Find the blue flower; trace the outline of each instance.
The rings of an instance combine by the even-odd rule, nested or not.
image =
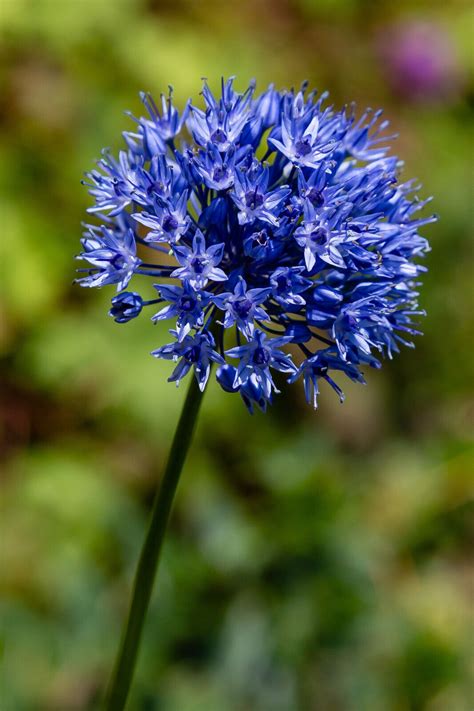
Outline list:
[[[226,355],[231,358],[239,358],[239,363],[236,370],[234,385],[244,385],[251,376],[261,386],[263,395],[268,401],[273,390],[278,392],[271,375],[270,368],[286,373],[293,373],[296,369],[290,356],[281,350],[282,346],[287,345],[292,339],[288,337],[283,337],[269,339],[263,331],[255,329],[252,339],[244,345],[235,347],[226,351]]]
[[[140,165],[136,168],[135,181],[133,189],[133,198],[134,202],[143,207],[155,207],[158,199],[160,205],[165,205],[170,200],[175,203],[178,198],[186,191],[187,183],[178,166],[167,159],[165,155],[157,154],[148,162]]]
[[[242,333],[251,338],[254,330],[254,321],[266,321],[268,317],[266,311],[260,306],[267,298],[271,292],[271,288],[265,288],[247,289],[247,285],[244,279],[240,277],[237,282],[233,292],[225,292],[213,297],[213,301],[221,310],[225,311],[225,316],[223,324],[226,329],[232,327],[235,323]]]
[[[87,209],[89,213],[109,212],[109,218],[118,215],[133,202],[135,188],[138,182],[137,175],[140,166],[131,154],[124,151],[120,151],[118,163],[107,151],[103,151],[103,157],[97,163],[99,170],[93,170],[85,175],[90,180],[82,182],[90,188],[89,193],[95,198],[95,205]]]
[[[233,90],[233,77],[226,82],[222,82],[222,98],[217,101],[205,82],[202,93],[206,104],[205,112],[195,106],[191,106],[191,114],[187,124],[194,139],[199,146],[206,147],[210,144],[222,152],[226,151],[232,146],[236,144],[245,126],[251,117],[249,110],[254,89],[253,84],[242,95],[237,93]]]
[[[179,362],[168,380],[174,382],[178,385],[181,379],[193,368],[200,390],[204,390],[210,374],[210,366],[212,361],[223,364],[224,360],[222,356],[214,350],[215,343],[212,335],[208,332],[202,332],[192,336],[188,335],[183,338],[161,347],[152,352],[152,356]],[[178,337],[177,332],[171,331],[171,335]]]
[[[93,267],[87,270],[89,275],[77,281],[83,286],[92,287],[99,287],[110,284],[117,284],[117,291],[124,290],[141,261],[136,255],[136,245],[134,235],[131,229],[122,230],[114,232],[111,228],[103,227],[88,226],[87,232],[81,241],[84,251],[78,258],[88,261]]]
[[[135,220],[150,229],[144,238],[146,242],[167,242],[171,244],[176,243],[187,230],[191,220],[187,213],[188,194],[184,191],[182,194],[174,198],[167,200],[156,200],[154,208],[154,214],[144,211],[131,215]]]
[[[394,138],[394,136],[388,137],[381,135],[389,125],[389,121],[384,121],[378,122],[383,112],[380,110],[373,112],[368,108],[356,122],[354,108],[354,105],[349,120],[349,125],[344,135],[342,143],[345,151],[356,159],[366,161],[376,161],[384,158],[388,150],[385,144],[389,138]]]
[[[218,282],[227,281],[227,276],[225,272],[217,266],[222,260],[225,247],[223,243],[212,245],[206,248],[205,238],[200,230],[196,230],[193,240],[191,248],[185,246],[175,245],[173,251],[176,258],[182,266],[171,273],[172,277],[179,278],[194,288],[201,289],[206,285],[209,280]]]
[[[310,201],[306,201],[304,205],[304,219],[300,226],[295,229],[294,236],[296,241],[304,250],[304,260],[307,272],[311,272],[316,263],[317,258],[330,265],[344,269],[346,265],[340,250],[338,247],[344,242],[344,236],[331,228],[331,223],[326,220],[318,214]]]
[[[114,285],[120,293],[112,299],[110,314],[120,324],[136,317],[151,304],[160,304],[151,320],[172,322],[172,342],[153,351],[155,357],[176,361],[171,380],[178,382],[192,369],[202,390],[208,380],[212,362],[217,363],[216,380],[225,391],[239,394],[250,412],[266,409],[278,391],[272,376],[279,370],[291,382],[302,379],[307,400],[316,406],[321,380],[343,397],[333,373],[363,383],[362,367],[380,368],[382,357],[391,358],[404,345],[413,348],[413,338],[420,333],[417,320],[425,313],[418,306],[420,279],[426,269],[420,262],[430,248],[420,230],[437,218],[420,214],[430,200],[418,200],[416,181],[400,181],[400,159],[387,153],[391,139],[380,111],[367,110],[358,117],[354,106],[338,111],[325,104],[327,95],[308,91],[305,84],[297,91],[279,91],[272,85],[258,97],[253,82],[241,93],[236,90],[233,78],[222,82],[218,96],[204,82],[201,108],[188,100],[181,114],[173,104],[171,93],[157,106],[149,94],[141,94],[148,116],[136,118],[136,130],[124,134],[126,149],[115,159],[107,151],[85,181],[94,202],[89,210],[98,224],[86,226],[80,258],[87,263],[78,282],[87,287]],[[159,297],[145,302],[137,291],[123,291],[135,276],[151,278]]]
[[[312,286],[313,282],[301,274],[305,271],[301,265],[296,267],[279,267],[270,275],[270,283],[272,288],[272,292],[277,302],[289,309],[293,307],[301,307],[306,303],[304,298],[301,294]]]
[[[305,105],[303,93],[299,92],[294,99],[285,101],[280,124],[277,130],[273,131],[269,139],[269,143],[290,160],[292,164],[303,167],[318,168],[321,161],[335,148],[334,140],[327,140],[326,135],[321,140],[320,133],[320,116],[316,106],[310,100]]]
[[[239,209],[237,217],[240,225],[252,223],[258,220],[278,227],[278,216],[282,208],[282,204],[291,192],[290,188],[282,186],[272,191],[268,191],[269,171],[266,167],[257,171],[242,172],[236,171],[234,191],[230,194]]]
[[[236,151],[233,146],[229,149],[227,153],[221,153],[214,145],[210,144],[207,150],[200,152],[193,162],[196,170],[205,186],[218,191],[226,190],[234,185],[235,171],[236,167],[248,151],[248,146]]]
[[[151,159],[158,154],[165,154],[168,145],[172,144],[174,137],[180,133],[185,123],[189,112],[190,102],[188,102],[181,116],[172,103],[172,88],[169,86],[169,94],[167,99],[162,93],[162,111],[161,114],[153,99],[149,93],[141,92],[140,97],[150,117],[135,119],[138,124],[138,132],[125,132],[124,137],[130,149],[137,154],[144,153],[147,159]]]
[[[283,241],[279,239],[278,231],[271,231],[269,227],[260,224],[255,230],[250,229],[246,231],[246,235],[243,240],[243,246],[244,254],[257,262],[274,262],[283,251],[284,247]]]
[[[260,121],[260,132],[264,131],[277,123],[279,119],[282,99],[280,92],[276,91],[273,84],[254,102],[253,111],[256,119]]]
[[[303,375],[305,396],[308,404],[312,404],[315,409],[317,408],[317,400],[319,393],[319,388],[318,381],[321,379],[325,380],[335,391],[339,396],[341,403],[344,401],[344,395],[341,389],[329,375],[329,370],[337,370],[341,371],[352,380],[364,384],[365,380],[357,367],[350,363],[341,362],[337,354],[333,352],[331,348],[327,348],[319,351],[315,355],[310,355],[302,364],[295,373],[290,376],[289,382],[293,383]]]
[[[264,390],[256,374],[252,372],[247,379],[243,379],[237,377],[237,368],[226,363],[217,367],[216,379],[224,391],[232,393],[239,392],[246,406],[251,414],[253,414],[255,405],[265,413],[267,406],[272,400],[271,393],[268,397],[264,395]]]
[[[322,208],[326,202],[331,201],[337,192],[337,188],[330,185],[331,165],[326,162],[322,162],[318,168],[310,172],[309,176],[305,174],[302,170],[298,170],[298,174],[297,181],[299,198],[298,202],[304,204],[304,201],[308,201],[315,209]]]
[[[143,305],[143,299],[137,292],[123,292],[112,298],[112,305],[108,315],[112,316],[117,323],[125,323],[137,317],[141,312]]]
[[[204,313],[204,309],[213,295],[201,289],[197,291],[193,288],[189,282],[185,282],[183,287],[172,285],[155,285],[162,299],[170,303],[152,317],[153,322],[166,319],[176,317],[176,331],[179,342],[190,332],[192,328],[199,328],[203,325]]]

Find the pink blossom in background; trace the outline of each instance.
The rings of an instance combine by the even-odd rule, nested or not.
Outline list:
[[[454,43],[448,33],[440,26],[433,23],[418,21],[405,21],[381,31],[378,36],[378,50],[383,63],[384,73],[394,92],[412,101],[419,102],[443,100],[453,96],[459,92],[461,81],[461,72]]]

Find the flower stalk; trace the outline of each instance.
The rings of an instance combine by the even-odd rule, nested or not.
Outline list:
[[[130,689],[137,660],[144,623],[152,592],[166,530],[175,494],[181,473],[192,438],[204,392],[200,390],[195,378],[192,377],[175,434],[161,485],[157,491],[153,505],[149,527],[143,545],[135,576],[130,607],[114,669],[106,695],[104,707],[105,711],[122,711],[125,707]]]

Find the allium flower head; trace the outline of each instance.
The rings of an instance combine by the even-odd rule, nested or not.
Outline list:
[[[235,92],[233,78],[222,83],[221,95],[216,97],[204,82],[202,109],[188,102],[182,115],[173,105],[171,93],[162,99],[161,111],[148,94],[141,94],[149,117],[136,119],[137,129],[124,135],[127,148],[116,161],[106,153],[86,181],[96,202],[89,210],[100,224],[86,225],[81,258],[89,263],[79,284],[86,287],[116,285],[118,294],[113,297],[110,314],[120,324],[138,316],[146,306],[154,305],[153,321],[170,320],[171,341],[153,351],[154,356],[176,362],[170,380],[178,382],[192,370],[201,389],[205,388],[214,361],[217,381],[226,392],[239,392],[250,411],[256,406],[264,410],[277,390],[274,375],[283,372],[291,383],[301,379],[308,402],[316,406],[320,380],[326,381],[344,399],[332,376],[340,372],[352,380],[363,383],[362,366],[381,367],[380,358],[398,352],[400,343],[412,346],[411,337],[419,332],[415,320],[421,313],[417,303],[420,274],[426,269],[417,262],[430,249],[418,228],[437,219],[433,216],[418,218],[416,213],[429,201],[417,200],[415,182],[399,182],[401,162],[388,154],[381,113],[368,110],[358,118],[353,107],[338,111],[325,104],[327,97],[302,89],[278,92],[273,86],[256,99],[252,83],[244,93]],[[136,274],[150,277],[159,297],[146,300],[135,292],[123,291]]]

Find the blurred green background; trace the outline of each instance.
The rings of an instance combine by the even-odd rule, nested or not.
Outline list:
[[[469,240],[471,135],[473,108],[472,10],[469,2],[331,0],[2,0],[0,7],[0,178],[2,185],[0,345],[2,353],[0,421],[2,485],[1,542],[2,596],[1,711],[95,710],[112,663],[147,516],[185,391],[165,382],[171,369],[148,355],[167,335],[144,318],[119,327],[106,314],[112,290],[91,293],[72,285],[87,194],[79,181],[104,146],[121,147],[120,132],[132,126],[122,110],[142,111],[137,92],[145,88],[157,95],[173,83],[178,104],[198,94],[202,75],[216,85],[220,76],[235,74],[240,89],[254,76],[261,90],[271,81],[284,88],[307,78],[313,86],[328,89],[336,106],[355,99],[360,105],[383,106],[399,136],[395,150],[406,160],[405,177],[417,176],[434,199],[440,222],[424,231],[433,244],[421,303],[429,313],[415,351],[406,350],[379,373],[368,372],[368,386],[345,384],[346,404],[324,390],[316,413],[304,404],[300,386],[289,387],[267,415],[249,416],[239,399],[209,386],[194,446],[183,476],[151,609],[129,709],[155,711],[468,711],[470,642],[469,546],[473,517],[468,493],[474,453],[468,425],[472,407],[472,270]],[[406,36],[413,30],[429,59],[411,58]],[[419,62],[435,75],[428,87]]]

